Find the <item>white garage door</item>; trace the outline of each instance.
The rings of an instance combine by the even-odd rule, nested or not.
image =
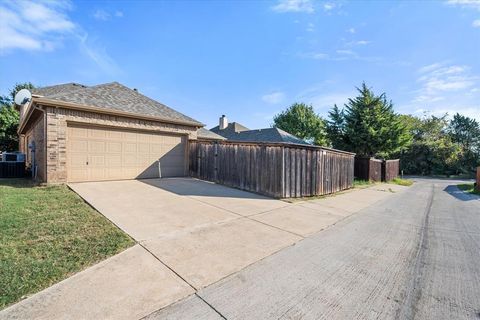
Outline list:
[[[163,134],[88,126],[69,125],[67,135],[67,178],[69,182],[115,180],[125,179],[148,178],[184,176],[186,171],[186,136]]]

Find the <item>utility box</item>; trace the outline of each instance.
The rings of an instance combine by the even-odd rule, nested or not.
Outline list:
[[[0,161],[0,178],[21,178],[25,177],[25,154],[17,152],[9,153],[5,152],[1,154]]]

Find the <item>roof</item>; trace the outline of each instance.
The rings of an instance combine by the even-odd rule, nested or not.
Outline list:
[[[209,130],[204,128],[200,128],[197,132],[197,136],[199,139],[216,140],[226,140],[226,138],[213,132]]]
[[[55,100],[83,105],[96,107],[102,109],[118,111],[147,116],[162,118],[162,119],[188,123],[193,125],[204,126],[201,123],[161,103],[147,97],[138,92],[123,85],[117,82],[114,82],[92,86],[87,86],[75,83],[70,83],[40,88],[33,90],[33,94],[42,96],[51,100]]]
[[[269,128],[253,130],[249,130],[249,129],[236,132],[232,130],[233,126],[229,130],[230,124],[227,128],[222,130],[218,129],[218,126],[210,130],[213,131],[217,128],[217,133],[231,141],[256,142],[271,142],[284,143],[297,144],[310,145],[310,144],[299,138],[285,131],[278,128]],[[240,125],[241,127],[246,129],[245,127]]]
[[[236,133],[250,130],[250,129],[236,122],[231,122],[230,124],[229,122],[227,128],[223,129],[220,129],[219,126],[217,126],[209,130],[217,134],[219,134],[223,136],[225,136],[224,134]]]

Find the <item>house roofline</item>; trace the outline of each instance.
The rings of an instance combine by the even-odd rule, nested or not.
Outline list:
[[[168,119],[160,117],[139,114],[111,109],[100,108],[98,107],[56,100],[43,97],[36,97],[34,96],[31,102],[28,111],[19,127],[18,131],[19,135],[23,130],[31,115],[34,109],[34,105],[48,106],[55,107],[59,107],[68,109],[99,113],[117,116],[121,116],[125,117],[159,122],[189,126],[197,128],[197,129],[206,126],[203,124],[198,122],[194,122]]]

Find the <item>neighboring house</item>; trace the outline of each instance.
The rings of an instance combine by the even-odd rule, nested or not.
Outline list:
[[[209,130],[226,138],[227,140],[231,141],[254,142],[270,142],[292,144],[297,144],[310,145],[310,144],[299,138],[285,131],[278,128],[270,128],[251,130],[240,124],[235,122],[229,123],[225,115],[222,115],[219,120],[219,125]]]
[[[27,161],[36,171],[38,179],[49,183],[91,181],[178,176],[183,176],[187,174],[188,139],[197,139],[197,131],[203,124],[168,107],[118,83],[115,82],[93,86],[88,86],[72,83],[40,88],[32,91],[32,100],[27,104],[20,107],[20,119],[19,130],[21,150],[27,154]],[[35,145],[35,153],[29,147]]]
[[[226,138],[215,133],[209,130],[204,128],[200,128],[197,132],[197,138],[198,140],[215,141],[222,141],[227,140]]]

